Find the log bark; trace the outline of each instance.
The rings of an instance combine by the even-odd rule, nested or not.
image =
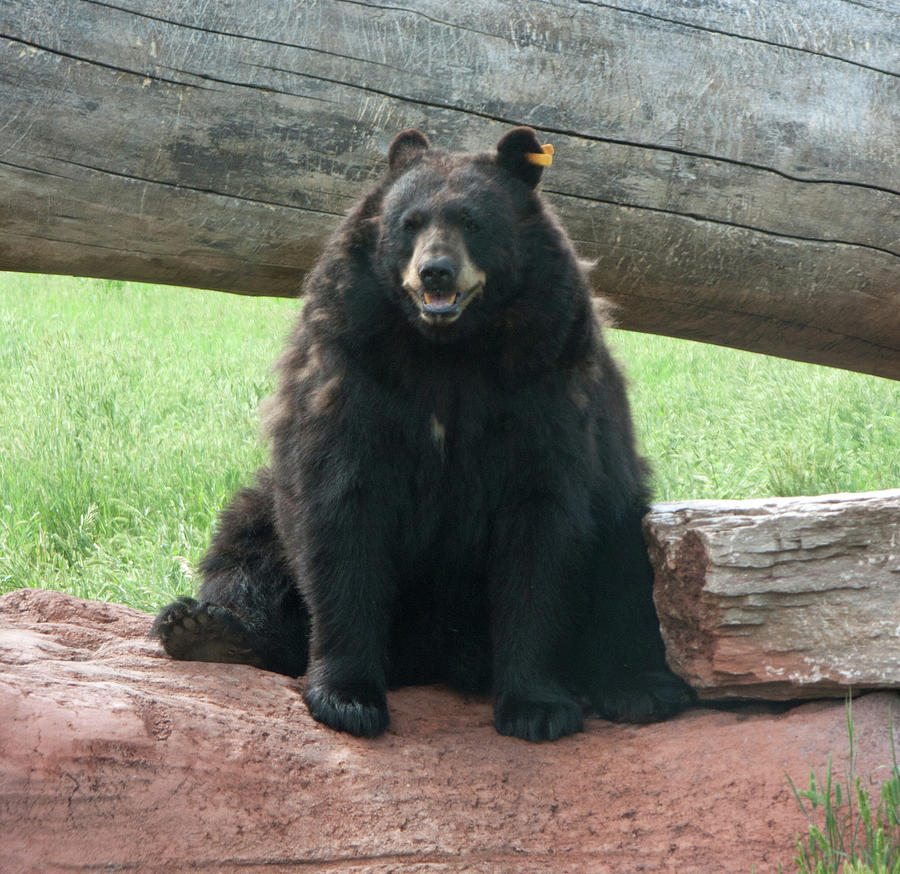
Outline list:
[[[409,125],[423,128],[442,146],[467,150],[490,148],[509,124],[532,124],[558,151],[544,186],[585,257],[596,259],[596,286],[617,304],[620,326],[701,340],[900,378],[900,18],[885,6],[829,0],[796,0],[751,6],[660,0],[459,3],[349,0],[285,5],[277,0],[187,4],[166,0],[4,0],[0,19],[0,268],[103,276],[260,294],[292,295],[338,218],[381,170],[392,133]]]
[[[740,501],[701,501],[655,505],[645,521],[645,532],[656,573],[655,598],[670,665],[705,698],[737,697],[792,698],[846,695],[849,689],[900,688],[900,490],[856,494]]]

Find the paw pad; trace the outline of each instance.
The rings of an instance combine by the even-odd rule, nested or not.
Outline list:
[[[262,660],[254,650],[245,626],[238,616],[221,606],[185,597],[166,606],[159,612],[150,633],[158,637],[167,653],[175,659],[184,660],[248,664],[260,667]]]

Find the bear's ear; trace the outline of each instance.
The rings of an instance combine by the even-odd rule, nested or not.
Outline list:
[[[532,128],[523,126],[515,128],[504,135],[497,144],[497,164],[532,188],[536,187],[541,178],[543,167],[549,165],[553,149],[549,146],[543,148],[538,140],[536,133]]]
[[[411,162],[418,157],[430,147],[430,143],[426,135],[417,129],[408,129],[397,134],[390,145],[388,153],[388,160],[390,169],[393,173],[402,170]]]

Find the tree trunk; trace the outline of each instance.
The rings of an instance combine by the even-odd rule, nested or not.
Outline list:
[[[439,146],[467,150],[489,149],[510,124],[530,124],[556,146],[556,159],[543,184],[584,256],[596,260],[596,287],[616,303],[619,325],[900,378],[900,16],[876,5],[823,0],[787,0],[778,4],[691,4],[678,0],[625,0],[620,4],[564,0],[551,4],[498,0],[291,3],[263,0],[189,4],[168,0],[3,0],[0,11],[0,268],[144,280],[256,294],[292,295],[341,214],[383,170],[383,155],[394,132],[413,125],[427,131]]]
[[[900,688],[900,490],[845,495],[738,501],[702,501],[655,505],[645,521],[645,531],[656,573],[655,598],[670,665],[706,698],[725,697],[803,698],[846,694],[849,689]]]

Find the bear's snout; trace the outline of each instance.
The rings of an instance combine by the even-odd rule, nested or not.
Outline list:
[[[482,293],[486,276],[473,262],[459,233],[441,226],[432,226],[419,235],[402,277],[402,285],[416,303],[420,316],[428,326],[449,325],[456,321],[470,302]]]
[[[454,290],[458,272],[456,263],[450,256],[444,255],[439,257],[427,259],[419,266],[418,273],[423,286],[428,292],[445,292]]]

